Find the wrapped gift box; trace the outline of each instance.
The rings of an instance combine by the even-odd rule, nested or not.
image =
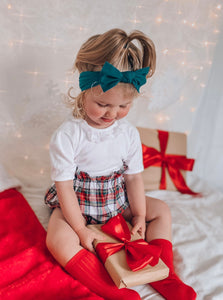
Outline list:
[[[171,132],[161,131],[153,129],[143,128],[138,127],[138,129],[143,147],[143,159],[145,168],[143,174],[142,173],[144,182],[145,190],[155,190],[159,189],[174,190],[178,190],[183,193],[196,194],[187,187],[186,182],[186,171],[192,171],[194,162],[194,160],[186,158],[187,152],[187,138],[186,134],[177,132]],[[173,171],[178,171],[178,174],[176,173],[171,176],[168,167],[171,167]],[[146,165],[146,161],[150,161],[148,166]]]
[[[161,280],[168,277],[169,271],[168,267],[164,263],[160,258],[158,262],[155,266],[148,265],[141,269],[136,271],[132,271],[128,265],[126,259],[126,254],[124,248],[108,257],[105,262],[105,267],[110,275],[112,279],[118,288],[131,287],[156,281]],[[118,243],[118,240],[105,233],[101,229],[101,225],[88,225],[91,229],[105,236],[105,240],[102,241],[98,240],[93,241],[95,249],[98,243]],[[131,241],[142,239],[138,233],[131,236]],[[131,230],[131,224],[127,223],[128,226]]]

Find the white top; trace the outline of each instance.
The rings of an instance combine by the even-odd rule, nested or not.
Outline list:
[[[129,168],[124,172],[127,174],[135,174],[143,171],[142,148],[140,138],[137,129],[124,119],[118,120],[108,128],[100,129],[92,127],[83,119],[76,119],[71,115],[56,131],[53,135],[50,144],[50,154],[52,170],[51,177],[53,181],[58,181],[73,180],[76,168],[87,173],[92,177],[99,176],[106,176],[111,174],[112,172],[117,171],[123,166],[123,160]]]

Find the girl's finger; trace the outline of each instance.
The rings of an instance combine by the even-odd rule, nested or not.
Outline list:
[[[144,239],[145,239],[145,231],[141,228],[139,231],[140,236]]]
[[[139,231],[140,227],[137,223],[136,226],[135,224],[131,231],[133,235],[137,232]]]
[[[92,243],[88,243],[90,244],[86,245],[87,250],[89,250],[91,252],[95,253],[95,250]]]

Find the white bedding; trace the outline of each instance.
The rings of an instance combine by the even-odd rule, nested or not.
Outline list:
[[[198,300],[223,300],[223,194],[217,191],[212,190],[204,183],[197,179],[192,182],[194,190],[203,192],[203,196],[199,198],[193,197],[189,195],[183,195],[177,192],[165,191],[157,191],[147,192],[148,195],[159,198],[167,202],[172,212],[173,227],[174,263],[176,271],[184,282],[192,286],[196,291],[198,295]],[[22,188],[21,191],[35,212],[43,226],[47,228],[49,216],[49,210],[43,202],[44,191],[35,189],[31,188]],[[154,300],[164,299],[148,285],[144,285],[133,288],[139,292],[143,300],[151,299]],[[11,177],[0,167],[0,184],[1,190],[15,186],[21,185],[16,179]]]

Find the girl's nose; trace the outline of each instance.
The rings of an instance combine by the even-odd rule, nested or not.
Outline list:
[[[105,115],[106,117],[111,119],[115,119],[117,115],[117,109],[115,108],[110,108],[106,113]]]

